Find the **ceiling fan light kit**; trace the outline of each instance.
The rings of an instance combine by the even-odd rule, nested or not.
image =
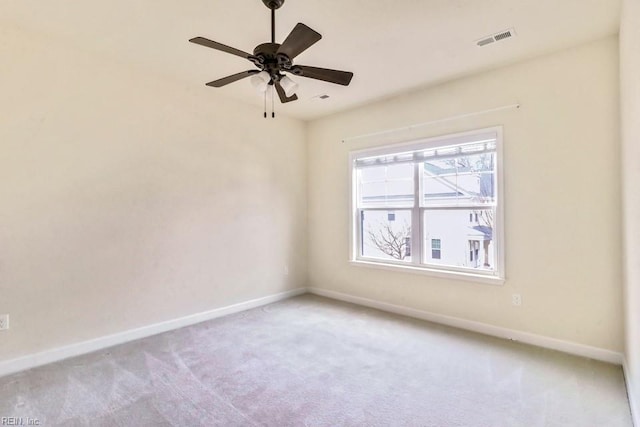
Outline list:
[[[265,71],[254,74],[251,78],[251,83],[258,91],[262,93],[266,91],[269,85],[271,79],[270,74]]]
[[[299,85],[287,76],[286,75],[281,78],[280,83],[284,90],[287,97],[292,97],[298,89]]]
[[[229,76],[207,83],[211,87],[220,87],[251,76],[251,83],[260,92],[266,92],[269,86],[274,87],[282,104],[297,100],[296,92],[298,88],[298,84],[283,73],[288,73],[294,75],[346,86],[350,84],[353,73],[344,71],[293,64],[295,58],[322,38],[320,34],[302,23],[298,23],[281,45],[275,42],[275,11],[283,5],[285,0],[261,0],[271,11],[271,42],[263,43],[257,46],[251,54],[202,37],[196,37],[189,40],[190,42],[245,58],[251,62],[257,68]]]

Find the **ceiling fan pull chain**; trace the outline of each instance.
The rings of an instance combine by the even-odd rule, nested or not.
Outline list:
[[[267,91],[265,91],[264,94],[264,117],[266,120],[267,116]]]
[[[271,95],[272,107],[272,118],[275,118],[274,104],[275,88],[275,83],[272,87]]]

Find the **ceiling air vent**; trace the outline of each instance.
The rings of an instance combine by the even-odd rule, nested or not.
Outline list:
[[[513,28],[511,29],[505,30],[489,36],[483,38],[477,41],[476,44],[481,47],[495,42],[501,41],[505,39],[510,38],[516,35],[516,34]]]

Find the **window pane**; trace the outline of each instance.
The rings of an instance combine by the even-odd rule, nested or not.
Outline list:
[[[413,172],[414,168],[412,163],[401,163],[393,165],[365,167],[358,171],[358,181],[359,187],[358,198],[360,207],[399,206],[405,207],[410,207],[414,205],[414,193]]]
[[[379,210],[362,210],[360,218],[360,228],[361,232],[360,251],[362,257],[411,262],[411,211],[407,210],[397,210],[393,211]]]
[[[465,155],[448,158],[439,158],[425,161],[423,177],[423,204],[427,206],[451,204],[457,205],[474,204],[495,204],[496,200],[495,175],[495,152]]]
[[[425,252],[423,263],[491,271],[496,271],[494,234],[495,208],[490,208],[473,210],[453,209],[424,210],[423,214],[424,228],[423,247],[432,249]]]

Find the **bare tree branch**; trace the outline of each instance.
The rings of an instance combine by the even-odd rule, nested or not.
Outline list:
[[[378,225],[377,229],[373,230],[370,227],[367,231],[367,234],[375,246],[382,252],[396,259],[401,260],[405,259],[410,252],[410,242],[411,228],[406,222],[399,230],[394,231],[390,223],[386,222]]]

